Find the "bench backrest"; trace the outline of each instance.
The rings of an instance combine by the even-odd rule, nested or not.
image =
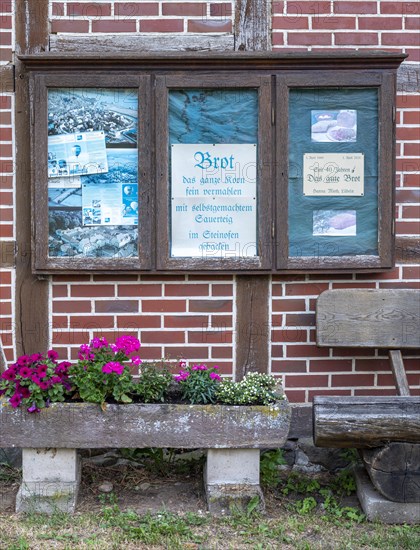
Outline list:
[[[402,289],[390,290],[340,289],[325,291],[319,296],[316,307],[317,345],[324,347],[369,347],[395,349],[420,348],[420,291]]]

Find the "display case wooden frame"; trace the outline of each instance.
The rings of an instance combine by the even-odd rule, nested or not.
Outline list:
[[[152,107],[150,101],[150,76],[129,74],[122,81],[119,77],[107,74],[84,74],[78,75],[49,73],[51,74],[35,75],[31,83],[31,90],[34,101],[31,107],[31,145],[33,153],[31,157],[33,177],[32,208],[33,216],[32,220],[33,240],[33,268],[35,272],[70,270],[147,270],[151,268],[153,251],[151,241],[152,180],[151,153],[149,143],[144,137],[150,135]],[[138,189],[139,207],[138,240],[138,257],[99,257],[49,256],[48,178],[47,168],[48,134],[48,89],[85,89],[100,90],[107,89],[138,89],[138,123],[137,166],[138,180],[141,184]]]
[[[228,77],[207,77],[193,78],[185,76],[158,76],[156,86],[157,126],[160,130],[157,134],[157,149],[161,154],[157,175],[157,209],[160,214],[159,218],[161,222],[157,226],[157,269],[202,270],[208,269],[221,271],[240,269],[270,269],[272,264],[271,225],[267,214],[272,209],[272,188],[270,180],[270,174],[272,162],[271,85],[270,77],[251,76],[246,77],[235,75]],[[171,220],[169,199],[170,195],[170,166],[168,148],[169,141],[168,98],[170,91],[178,89],[200,89],[213,90],[254,89],[258,90],[258,131],[257,154],[257,233],[256,238],[258,255],[254,257],[233,257],[229,255],[225,258],[170,257],[170,228]]]
[[[158,273],[194,271],[199,272],[252,273],[366,271],[382,271],[393,266],[394,234],[394,140],[396,71],[406,55],[392,52],[361,52],[295,53],[283,54],[271,52],[202,53],[184,52],[180,53],[98,56],[91,54],[72,55],[49,53],[21,56],[29,75],[32,102],[30,118],[31,137],[33,236],[33,271],[38,274],[64,272],[153,272]],[[66,87],[127,88],[137,87],[139,91],[139,136],[139,195],[141,190],[139,225],[139,258],[96,258],[48,257],[47,174],[47,88]],[[199,87],[220,88],[259,88],[258,227],[259,257],[214,260],[210,259],[170,257],[168,131],[167,96],[170,89]],[[291,88],[375,88],[378,92],[378,255],[291,257],[288,251],[288,160],[289,136],[288,101]]]
[[[315,81],[308,82],[307,75],[288,72],[277,76],[277,105],[284,105],[282,111],[277,113],[277,142],[284,145],[284,154],[279,157],[278,162],[279,169],[278,180],[281,184],[281,192],[277,194],[276,203],[277,251],[276,265],[277,269],[299,270],[327,269],[391,268],[394,261],[394,225],[393,221],[394,199],[395,145],[395,81],[391,74],[380,71],[368,71],[349,74],[343,71],[336,71],[332,74],[318,74]],[[289,166],[288,150],[293,145],[289,143],[289,94],[291,89],[303,89],[307,88],[328,89],[332,90],[346,88],[362,89],[371,88],[376,89],[378,94],[378,255],[363,255],[290,257],[289,252],[288,204]]]

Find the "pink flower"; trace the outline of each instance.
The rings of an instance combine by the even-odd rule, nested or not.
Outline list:
[[[178,375],[174,375],[174,380],[177,382],[181,382],[187,379],[190,375],[191,374],[187,371],[181,370]]]
[[[17,408],[20,404],[22,400],[20,395],[15,393],[10,399],[9,402],[10,404],[13,408]]]
[[[213,372],[209,374],[209,376],[211,379],[220,381],[221,379],[221,377],[216,373]]]
[[[122,336],[116,339],[115,343],[115,347],[117,351],[123,351],[127,355],[128,355],[139,350],[141,345],[140,342],[137,338],[128,335],[126,336]]]
[[[47,353],[48,358],[52,360],[52,361],[56,361],[58,358],[58,353],[54,350],[50,349]]]
[[[27,378],[31,377],[32,371],[29,367],[24,366],[20,368],[19,372],[19,376],[20,376],[23,378]]]
[[[22,398],[26,398],[30,397],[31,393],[29,389],[29,388],[20,386],[22,387],[19,387],[19,392]]]
[[[36,362],[42,360],[43,360],[43,358],[42,354],[38,353],[37,353],[30,355],[29,359],[30,361],[31,362]]]
[[[16,373],[14,369],[10,368],[9,368],[1,374],[1,378],[7,380],[13,381],[16,377]]]
[[[49,389],[50,385],[50,383],[46,381],[41,381],[39,384],[39,386],[41,390],[45,390]]]
[[[102,372],[105,373],[111,373],[115,372],[116,374],[121,375],[122,374],[124,370],[124,366],[118,362],[107,362],[102,368]]]
[[[46,365],[43,364],[38,366],[36,373],[39,377],[40,378],[44,378],[47,374],[47,369],[48,369],[47,365]]]
[[[52,378],[51,376],[50,383],[53,384],[57,384],[61,383],[61,377],[59,376],[53,376]]]
[[[55,367],[54,372],[57,374],[66,374],[68,370],[68,369],[71,365],[72,364],[66,361],[64,361],[60,363]]]
[[[187,364],[185,360],[180,360],[179,365],[180,368],[182,369],[186,368]]]
[[[91,340],[91,342],[90,347],[96,349],[109,346],[107,340],[103,337],[100,338],[96,337]]]
[[[203,370],[201,371],[207,370],[207,367],[203,364],[199,365],[194,365],[192,368],[192,370]]]
[[[35,374],[34,373],[31,377],[31,380],[36,384],[39,386],[40,386],[41,382],[40,378]]]
[[[88,353],[90,350],[90,348],[88,344],[82,344],[79,349],[79,352],[82,353]]]
[[[141,364],[142,362],[142,361],[139,356],[133,356],[131,359],[132,364],[137,366]]]
[[[16,364],[18,366],[26,366],[31,361],[29,356],[25,355],[18,357]]]

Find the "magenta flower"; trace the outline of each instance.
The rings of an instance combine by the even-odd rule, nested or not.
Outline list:
[[[31,361],[29,356],[25,355],[21,356],[17,359],[16,366],[27,366]]]
[[[221,378],[217,373],[211,372],[209,375],[209,376],[211,379],[220,381],[221,379]]]
[[[68,369],[71,365],[72,364],[66,361],[63,361],[57,365],[54,370],[55,374],[59,374],[57,375],[63,374],[67,374]]]
[[[19,392],[22,398],[26,398],[30,397],[31,393],[29,389],[30,388],[20,386],[19,388]]]
[[[1,374],[1,378],[7,380],[11,381],[15,380],[16,376],[16,373],[14,369],[10,368],[9,368]]]
[[[40,378],[44,378],[47,374],[47,369],[48,369],[47,365],[42,364],[38,366],[36,373],[39,377]]]
[[[201,371],[207,370],[207,367],[203,364],[199,365],[194,365],[192,368],[192,370],[203,370]]]
[[[58,353],[54,350],[52,349],[47,352],[47,354],[48,358],[52,360],[52,361],[56,361],[58,358]]]
[[[54,385],[52,384],[57,384],[61,383],[62,380],[60,376],[53,376],[50,380],[51,384]]]
[[[31,377],[32,373],[32,370],[28,367],[24,366],[20,368],[19,372],[19,376],[20,376],[23,378],[27,378]]]
[[[37,353],[30,355],[29,359],[30,361],[31,362],[36,362],[42,360],[43,360],[43,358],[42,354],[38,353]]]
[[[43,390],[47,390],[50,386],[49,382],[45,381],[41,381],[39,384],[40,389]]]
[[[177,382],[181,382],[187,379],[190,375],[191,374],[187,371],[181,370],[178,375],[174,375],[174,380]]]
[[[97,349],[108,346],[108,344],[107,340],[103,337],[99,338],[100,337],[96,337],[91,340],[90,348]]]
[[[142,361],[139,356],[133,356],[131,359],[132,364],[137,366],[141,364],[142,362]]]
[[[185,369],[187,365],[186,361],[184,360],[180,360],[179,365],[179,366],[181,369]]]
[[[21,401],[22,400],[20,395],[15,393],[10,399],[9,401],[10,405],[14,408],[16,408],[20,405]]]
[[[117,351],[121,351],[128,355],[139,350],[141,345],[139,340],[136,338],[128,335],[126,336],[122,336],[116,339],[115,343],[115,347]]]
[[[88,353],[90,350],[90,348],[88,344],[82,344],[79,349],[79,352],[82,353]]]
[[[111,373],[115,372],[116,374],[121,375],[122,374],[124,370],[124,366],[118,362],[107,362],[102,368],[102,372],[105,373]]]
[[[34,373],[31,377],[31,380],[36,384],[39,386],[40,386],[41,382],[40,378],[35,374]]]

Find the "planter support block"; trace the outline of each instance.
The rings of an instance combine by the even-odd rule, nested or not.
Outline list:
[[[24,448],[22,454],[23,477],[21,486],[17,495],[16,504],[16,512],[39,512],[51,514],[57,511],[62,512],[73,513],[75,509],[80,481],[80,460],[76,449],[57,449],[53,448],[29,449]]]
[[[263,495],[259,483],[260,449],[208,449],[206,467],[204,473],[204,479],[208,509],[213,514],[229,513],[233,509],[246,510],[250,502],[254,497],[258,497],[258,510],[263,511],[265,506]]]

